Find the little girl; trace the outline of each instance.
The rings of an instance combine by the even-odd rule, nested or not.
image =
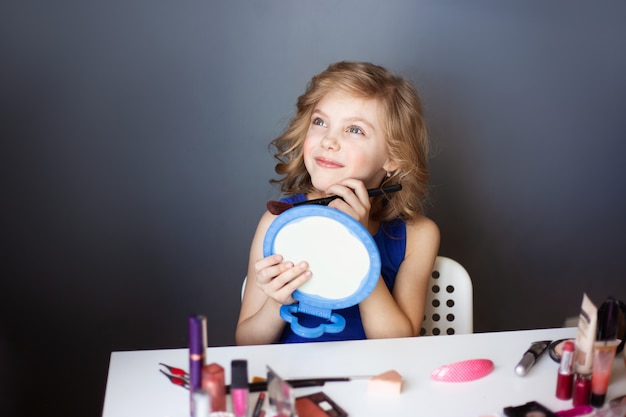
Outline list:
[[[338,62],[313,78],[297,102],[297,113],[284,133],[272,142],[278,162],[274,170],[283,178],[274,181],[288,197],[282,201],[293,202],[335,195],[342,197],[332,201],[328,206],[348,214],[362,224],[373,236],[381,256],[381,275],[372,293],[356,306],[336,311],[346,319],[346,328],[340,333],[323,335],[316,339],[304,339],[293,333],[279,315],[281,305],[295,303],[291,293],[313,276],[305,260],[296,264],[282,259],[280,254],[264,257],[262,247],[266,231],[276,216],[266,211],[261,218],[251,245],[247,281],[236,332],[236,343],[241,344],[258,344],[418,336],[422,322],[428,281],[439,247],[439,230],[435,223],[422,214],[422,204],[426,194],[428,174],[427,166],[428,140],[419,98],[415,90],[409,82],[379,66],[368,63]],[[370,199],[366,189],[397,183],[402,185],[402,191]]]

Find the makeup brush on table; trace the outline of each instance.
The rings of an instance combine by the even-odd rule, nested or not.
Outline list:
[[[335,195],[326,197],[294,203],[290,203],[271,200],[267,202],[266,206],[269,212],[275,215],[278,215],[291,208],[302,205],[327,205],[334,200],[341,197]],[[400,191],[402,188],[401,184],[394,184],[378,188],[368,189],[368,196],[373,197]]]

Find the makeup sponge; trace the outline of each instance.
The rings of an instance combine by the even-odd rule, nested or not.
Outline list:
[[[385,394],[400,394],[402,387],[402,377],[397,371],[393,370],[388,371],[370,378],[368,382],[368,393]]]

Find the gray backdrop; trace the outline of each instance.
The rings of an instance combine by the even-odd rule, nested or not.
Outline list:
[[[307,81],[334,60],[364,60],[380,64],[413,80],[422,96],[433,141],[430,215],[443,232],[440,254],[456,258],[470,271],[475,288],[475,327],[477,332],[556,326],[578,312],[584,291],[598,304],[609,294],[626,299],[624,242],[626,121],[626,3],[619,1],[396,1],[353,0],[153,1],[92,2],[12,1],[0,6],[0,109],[2,201],[2,260],[0,342],[2,409],[13,415],[57,414],[83,416],[101,414],[109,355],[114,350],[178,347],[186,345],[186,316],[194,311],[208,315],[209,345],[232,344],[249,243],[266,201],[279,195],[269,184],[274,163],[267,145],[284,128]]]

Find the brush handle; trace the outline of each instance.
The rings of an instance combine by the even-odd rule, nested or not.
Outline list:
[[[324,386],[326,382],[347,382],[351,380],[351,377],[327,377],[323,378],[316,378],[294,379],[286,379],[285,382],[287,382],[294,388],[298,388],[320,386]],[[253,382],[249,383],[249,392],[261,392],[267,390],[267,381],[261,381],[259,382]],[[231,390],[231,386],[226,384],[225,388],[226,394],[230,394]]]
[[[394,184],[378,188],[368,189],[368,195],[371,197],[379,196],[385,194],[399,191],[403,188],[401,184]],[[317,205],[327,205],[334,200],[341,197],[335,195],[327,197],[318,199],[308,200],[292,204],[295,206],[310,204]]]

